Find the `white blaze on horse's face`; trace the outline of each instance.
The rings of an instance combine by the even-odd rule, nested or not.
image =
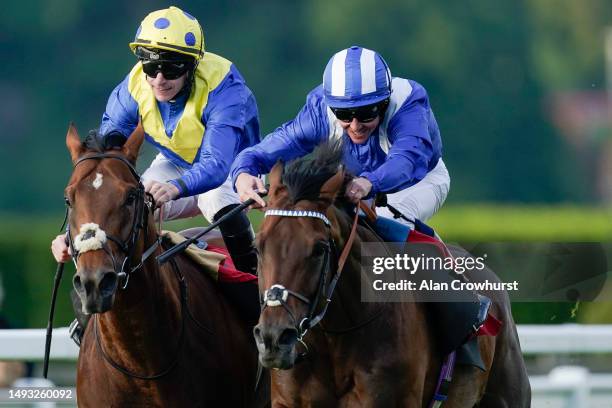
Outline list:
[[[96,177],[94,181],[93,180],[92,185],[96,190],[98,189],[102,186],[103,182],[103,175],[100,173],[96,173]]]
[[[75,237],[73,245],[76,250],[81,254],[85,252],[94,250],[101,249],[106,241],[106,233],[100,228],[98,224],[92,223],[86,223],[81,225],[79,234]]]

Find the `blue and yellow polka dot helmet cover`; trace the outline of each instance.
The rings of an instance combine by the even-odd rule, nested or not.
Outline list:
[[[177,7],[172,6],[166,9],[159,10],[149,13],[141,23],[136,33],[134,41],[129,44],[131,50],[135,53],[137,46],[151,47],[181,53],[199,59],[203,56],[204,50],[204,39],[203,32],[200,25],[195,17]]]

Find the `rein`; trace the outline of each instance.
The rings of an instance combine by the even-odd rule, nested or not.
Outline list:
[[[181,295],[181,330],[179,336],[179,340],[172,361],[166,368],[155,374],[148,376],[134,373],[114,361],[103,349],[98,332],[99,321],[97,314],[94,323],[94,335],[96,347],[103,357],[106,362],[114,368],[129,377],[136,378],[142,380],[154,380],[159,379],[170,373],[177,364],[179,360],[179,355],[184,341],[185,333],[185,327],[186,315],[191,316],[187,303],[187,285],[184,277],[179,270],[174,259],[171,260],[172,269],[177,277],[179,284]]]

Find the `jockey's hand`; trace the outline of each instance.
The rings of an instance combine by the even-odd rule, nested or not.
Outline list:
[[[250,199],[254,199],[256,201],[250,208],[262,208],[266,206],[266,202],[259,196],[258,192],[263,193],[267,192],[262,180],[259,178],[246,173],[240,173],[236,180],[235,186],[241,202],[244,202]]]
[[[370,192],[372,188],[372,184],[367,178],[361,177],[352,179],[347,186],[345,193],[348,199],[352,202],[356,204],[363,198],[367,196]]]
[[[69,247],[66,241],[66,234],[60,234],[52,241],[51,248],[52,253],[55,259],[59,263],[63,263],[71,259],[71,252]]]
[[[150,193],[155,201],[157,207],[159,207],[165,203],[174,199],[178,196],[180,192],[177,187],[170,183],[165,183],[152,180],[148,180],[144,182],[145,192]]]

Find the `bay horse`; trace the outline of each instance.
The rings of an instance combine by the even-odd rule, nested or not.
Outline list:
[[[85,315],[92,315],[82,340],[77,367],[77,396],[79,407],[217,407],[224,406],[239,407],[266,406],[270,402],[263,387],[256,394],[257,352],[248,327],[215,286],[215,282],[183,254],[178,255],[171,261],[159,267],[154,257],[161,253],[153,215],[154,204],[144,188],[134,167],[144,136],[143,129],[139,125],[122,147],[109,150],[99,146],[91,136],[82,143],[75,128],[71,125],[65,138],[75,168],[64,193],[69,207],[68,236],[76,266],[73,284]]]
[[[351,243],[352,218],[340,205],[346,183],[344,171],[340,167],[341,147],[318,147],[312,158],[301,158],[285,168],[279,161],[270,172],[269,203],[257,240],[260,255],[259,284],[262,307],[259,323],[254,330],[260,360],[265,367],[278,369],[272,371],[272,407],[415,407],[430,406],[444,357],[438,352],[425,303],[414,302],[390,303],[368,303],[360,301],[361,280],[370,278],[360,266],[360,242],[375,242],[381,239],[367,229],[358,225]],[[494,301],[490,311],[503,322],[498,337],[478,336],[478,345],[486,371],[467,365],[456,365],[444,407],[530,407],[530,389],[507,293],[484,293]],[[349,245],[342,275],[335,283],[334,262],[343,262],[340,251]],[[325,300],[328,288],[338,282],[330,303]],[[484,274],[494,279],[490,270]]]

